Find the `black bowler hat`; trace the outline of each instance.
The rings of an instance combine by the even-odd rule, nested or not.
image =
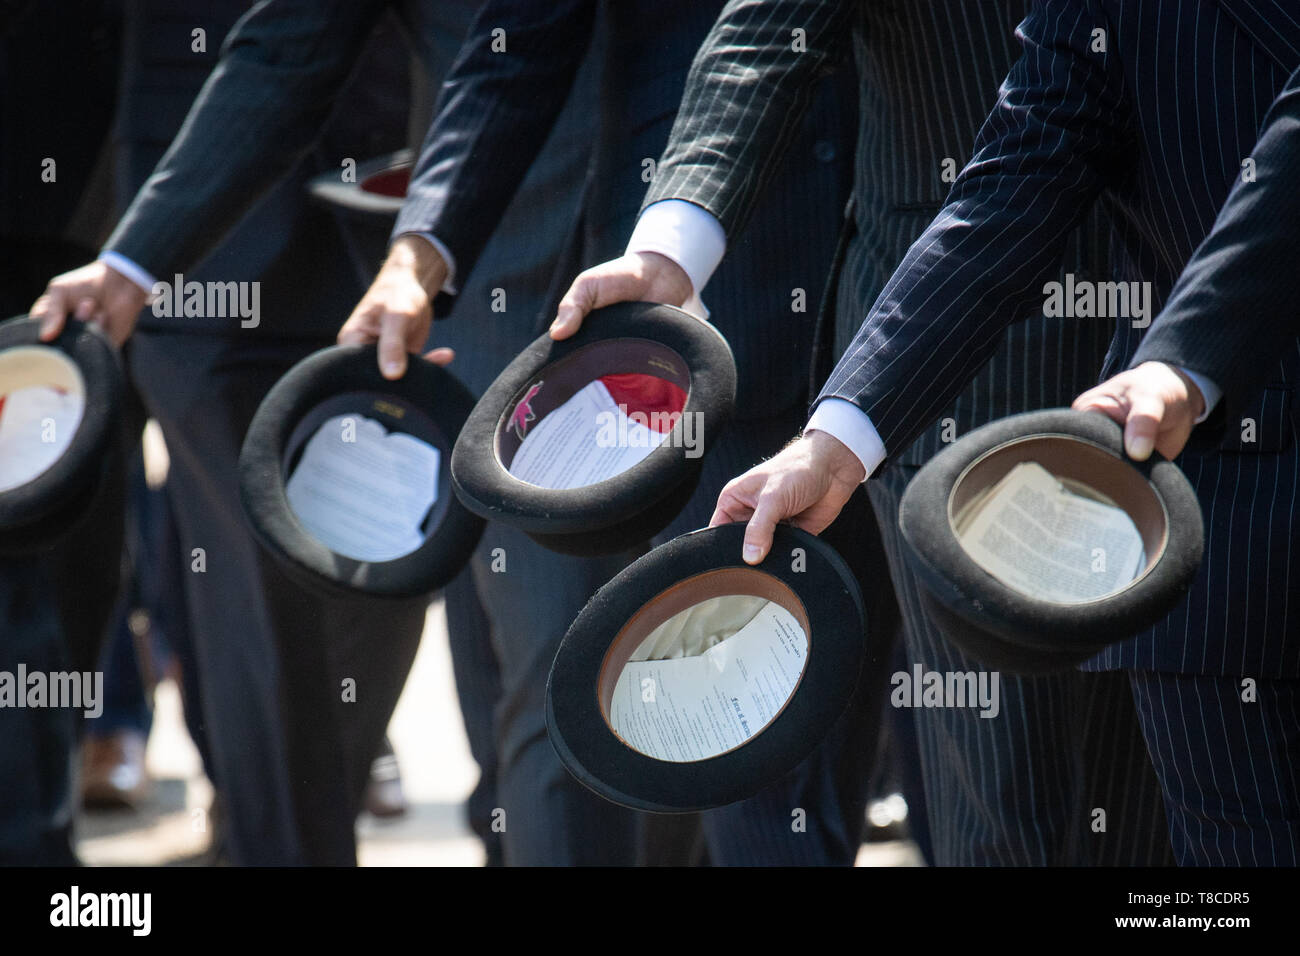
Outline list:
[[[614,553],[646,541],[674,519],[693,493],[708,442],[714,441],[732,416],[737,372],[729,345],[715,328],[674,307],[647,303],[624,303],[594,311],[573,337],[557,342],[544,335],[533,342],[505,368],[476,405],[455,445],[451,471],[457,495],[476,514],[519,528],[552,551],[581,555]],[[643,459],[594,481],[566,484],[550,480],[580,460],[590,476],[640,442],[645,450]],[[524,459],[546,478],[519,470]],[[611,447],[595,450],[601,440]]]
[[[13,555],[45,550],[74,530],[101,493],[114,482],[113,469],[121,467],[123,376],[118,352],[98,327],[69,318],[60,336],[48,343],[39,341],[40,321],[25,315],[0,322],[0,554]]]
[[[651,812],[683,812],[721,806],[750,796],[798,765],[827,734],[854,692],[869,636],[857,583],[841,557],[818,538],[786,525],[777,528],[769,557],[756,567],[740,561],[745,525],[732,524],[684,534],[644,555],[597,591],[566,633],[553,664],[547,688],[547,724],[551,742],[570,773],[593,792],[622,805]],[[703,611],[706,629],[718,627],[717,608],[729,613],[733,605],[737,614],[727,631],[748,620],[748,629],[733,633],[706,653],[680,644],[682,622]]]
[[[359,216],[395,217],[400,209],[407,190],[415,159],[414,150],[404,149],[357,164],[354,180],[344,182],[337,170],[314,176],[307,184],[308,193],[319,201]]]
[[[484,524],[461,506],[451,491],[448,462],[457,435],[473,403],[471,395],[449,371],[413,356],[403,379],[390,382],[379,373],[375,346],[333,346],[312,354],[292,368],[267,394],[250,425],[240,456],[241,499],[254,532],[266,549],[303,583],[322,590],[399,598],[426,594],[446,584],[468,560]]]
[[[1184,595],[1201,562],[1204,529],[1197,496],[1180,469],[1157,454],[1143,463],[1126,458],[1121,426],[1100,413],[1054,409],[1011,416],[975,430],[939,453],[918,472],[902,496],[899,519],[907,561],[920,582],[922,602],[945,636],[969,656],[991,666],[1026,675],[1068,670],[1112,644],[1133,636],[1164,618]],[[1093,529],[1064,536],[1070,559],[1053,567],[1054,557],[1021,564],[1026,577],[1016,578],[1003,567],[990,572],[986,552],[971,552],[958,534],[969,516],[1019,469],[1043,469],[1062,489],[1126,513],[1140,539],[1131,580],[1118,580],[1103,593],[1083,600],[1054,589],[1050,600],[1034,582],[1068,581],[1084,562],[1102,557],[1087,573],[1106,570],[1106,549],[1093,546],[1104,539]],[[1011,550],[1043,548],[1044,525],[1024,518],[1041,507],[1039,493],[1025,486],[1022,500],[1031,511],[1007,514],[1008,523],[985,523],[980,533],[1000,538]]]

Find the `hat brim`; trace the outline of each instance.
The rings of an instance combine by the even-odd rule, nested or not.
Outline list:
[[[241,499],[251,527],[264,548],[300,582],[317,589],[338,593],[403,598],[425,595],[445,585],[467,562],[483,530],[483,521],[465,509],[451,492],[449,470],[444,464],[439,468],[436,503],[425,524],[428,531],[418,549],[389,561],[365,561],[337,554],[311,534],[296,516],[288,500],[286,481],[294,455],[317,424],[331,415],[351,411],[376,419],[390,431],[411,434],[438,448],[445,463],[473,403],[472,396],[449,371],[413,356],[403,379],[390,382],[379,373],[375,346],[333,346],[315,353],[293,367],[268,393],[254,416],[243,445],[239,462]]]
[[[868,629],[858,585],[841,557],[819,539],[789,526],[778,526],[769,558],[754,568],[740,561],[744,524],[731,524],[682,535],[643,556],[597,591],[565,635],[551,669],[546,696],[547,727],[552,744],[569,772],[584,785],[607,800],[638,810],[663,813],[686,812],[725,805],[751,796],[798,765],[828,733],[853,694],[865,655]],[[615,733],[606,716],[613,682],[648,630],[685,608],[720,594],[752,594],[782,603],[805,628],[808,641],[806,665],[790,699],[774,718],[746,742],[717,756],[688,762],[663,761],[632,748]],[[803,549],[799,560],[791,560],[796,549]]]
[[[15,555],[48,549],[73,532],[82,516],[87,513],[105,480],[105,470],[117,459],[111,452],[120,447],[124,380],[119,353],[98,327],[69,317],[61,334],[49,343],[39,339],[40,322],[26,315],[0,322],[0,351],[26,347],[42,347],[56,350],[76,366],[85,388],[85,403],[81,418],[66,448],[48,468],[24,484],[0,493],[0,554]]]
[[[689,498],[701,469],[704,437],[714,442],[732,416],[737,372],[729,345],[716,329],[676,308],[648,303],[623,303],[593,312],[574,337],[557,342],[544,335],[533,342],[503,370],[474,408],[451,455],[453,486],[465,506],[481,516],[518,528],[551,550],[580,555],[610,554],[636,546],[668,526]],[[546,488],[520,480],[510,473],[506,459],[520,444],[509,427],[510,416],[523,398],[544,382],[547,387],[534,402],[541,416],[602,374],[644,373],[671,381],[687,393],[683,413],[666,440],[637,464],[606,480],[572,489]],[[687,448],[683,435],[687,418],[698,424],[696,449]]]
[[[383,219],[394,218],[400,210],[414,165],[415,153],[410,149],[404,149],[357,164],[354,181],[344,182],[336,170],[314,176],[307,184],[307,191],[316,201],[358,217]]]
[[[934,457],[914,477],[900,501],[899,520],[906,560],[921,584],[923,600],[944,635],[968,655],[988,665],[1019,673],[1038,674],[1069,670],[1111,644],[1133,636],[1165,617],[1185,594],[1199,566],[1203,548],[1203,524],[1196,494],[1179,468],[1156,454],[1143,463],[1125,457],[1121,426],[1101,414],[1053,409],[1008,417],[975,430]],[[1079,479],[1127,508],[1143,536],[1149,561],[1136,580],[1110,595],[1083,603],[1065,604],[1038,599],[1006,585],[974,560],[957,539],[950,514],[955,491],[963,481],[980,480],[989,485],[1019,461],[1042,459],[1057,476]]]

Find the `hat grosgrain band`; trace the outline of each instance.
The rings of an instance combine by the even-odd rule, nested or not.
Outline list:
[[[456,495],[476,514],[519,528],[550,549],[571,554],[610,554],[641,543],[661,530],[678,514],[690,496],[699,475],[703,449],[691,457],[681,438],[689,415],[701,441],[715,441],[731,417],[735,399],[736,369],[729,344],[713,326],[669,305],[622,303],[593,312],[575,335],[560,342],[541,335],[505,368],[474,408],[455,446],[451,468]],[[608,374],[646,373],[672,382],[686,393],[685,406],[668,437],[637,464],[605,480],[572,489],[548,488],[522,481],[509,472],[509,462],[523,440],[510,426],[521,401],[529,401],[539,420],[586,385]]]
[[[745,525],[736,523],[684,534],[644,555],[596,592],[565,635],[551,669],[546,696],[547,726],[552,745],[571,774],[595,793],[621,805],[650,812],[686,812],[725,805],[749,797],[793,768],[817,746],[843,711],[856,687],[868,639],[862,601],[856,582],[842,558],[819,539],[787,525],[778,526],[769,558],[754,568],[740,560]],[[804,670],[784,707],[756,734],[732,749],[704,759],[681,762],[657,759],[630,747],[613,729],[606,716],[619,673],[649,632],[679,612],[711,598],[729,594],[751,594],[781,603],[804,629],[808,643]],[[806,565],[790,560],[795,548],[802,549]]]
[[[451,492],[446,462],[457,435],[474,402],[470,393],[449,371],[413,356],[402,379],[391,381],[381,377],[373,344],[325,347],[297,364],[276,383],[258,408],[245,438],[239,461],[241,500],[256,538],[291,574],[310,587],[335,593],[404,598],[427,594],[445,585],[467,562],[483,530],[483,521],[462,507]],[[391,431],[406,431],[438,447],[441,455],[435,503],[426,524],[430,530],[418,549],[392,560],[359,560],[335,553],[304,528],[289,504],[286,488],[288,456],[310,436],[304,434],[330,413],[375,417]],[[411,428],[412,417],[419,419],[423,429]]]
[[[1183,597],[1202,561],[1203,529],[1200,506],[1193,488],[1177,466],[1155,453],[1145,462],[1134,462],[1124,454],[1122,427],[1101,413],[1054,409],[1012,416],[981,427],[936,455],[915,475],[900,501],[899,520],[907,563],[919,580],[922,603],[945,636],[965,653],[983,663],[1026,675],[1069,670],[1113,643],[1128,639],[1164,618]],[[1098,491],[1127,512],[1142,535],[1147,564],[1132,582],[1108,595],[1079,604],[1040,600],[1009,587],[978,564],[959,542],[952,522],[962,505],[1023,461],[1037,461],[1058,477],[1073,479]]]
[[[84,407],[76,429],[62,453],[50,466],[27,482],[0,493],[0,554],[14,555],[46,549],[71,532],[89,508],[106,479],[105,473],[120,451],[124,380],[119,354],[99,327],[69,317],[60,335],[49,343],[39,340],[41,322],[28,316],[18,316],[0,323],[0,353],[25,348],[53,350],[74,366],[84,388]],[[0,382],[0,396],[4,395],[4,382]]]

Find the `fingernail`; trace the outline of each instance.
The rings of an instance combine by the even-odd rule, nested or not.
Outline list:
[[[1150,438],[1142,435],[1131,440],[1129,444],[1129,456],[1135,460],[1144,460],[1149,457],[1152,451],[1153,444]]]
[[[386,375],[393,376],[400,375],[402,367],[400,363],[394,360],[391,360],[384,363],[383,370]]]
[[[756,561],[760,553],[760,548],[756,545],[746,543],[743,548],[743,557],[748,562]]]

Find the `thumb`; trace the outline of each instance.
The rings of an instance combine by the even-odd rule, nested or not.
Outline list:
[[[431,350],[423,355],[424,360],[440,366],[445,366],[451,363],[455,359],[455,354],[454,350],[448,347],[439,347]]]

